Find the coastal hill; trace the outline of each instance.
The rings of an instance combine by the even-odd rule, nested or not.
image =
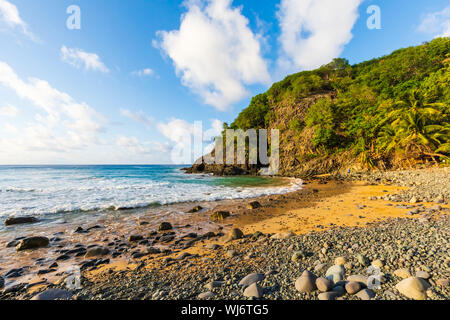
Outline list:
[[[312,71],[305,71],[290,75],[283,80],[274,84],[268,91],[254,97],[251,102],[230,125],[225,124],[223,129],[280,129],[280,176],[306,176],[354,170],[389,169],[407,168],[428,165],[447,165],[450,160],[450,37],[436,39],[418,46],[401,49],[386,56],[350,66],[346,59],[335,59],[330,63]],[[239,165],[234,166],[206,165],[200,158],[187,173],[211,172],[220,175],[245,174],[257,174],[261,166]]]

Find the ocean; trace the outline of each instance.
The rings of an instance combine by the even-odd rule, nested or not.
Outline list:
[[[49,216],[107,210],[119,210],[150,207],[187,202],[250,198],[266,195],[283,193],[296,190],[302,187],[300,183],[278,178],[256,177],[216,177],[209,175],[189,175],[180,170],[183,166],[153,165],[97,165],[95,166],[0,166],[0,222],[11,216]]]

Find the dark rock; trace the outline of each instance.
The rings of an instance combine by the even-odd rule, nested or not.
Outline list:
[[[131,242],[135,242],[140,241],[144,239],[143,236],[139,235],[131,235],[130,237],[129,235],[128,241]]]
[[[165,231],[172,230],[173,228],[173,226],[168,222],[164,222],[162,223],[161,223],[158,229],[160,231]]]
[[[98,256],[104,256],[108,254],[109,254],[110,250],[108,248],[100,247],[96,246],[89,249],[87,251],[85,255],[86,258]]]
[[[70,292],[65,290],[54,288],[50,289],[48,289],[34,296],[31,300],[69,300],[73,299],[73,294]]]
[[[195,206],[195,207],[188,211],[188,213],[196,213],[202,210],[203,208],[200,206]]]
[[[229,217],[230,217],[230,212],[226,211],[218,211],[211,214],[211,219],[215,221],[221,221]]]
[[[253,210],[261,207],[261,204],[257,201],[252,201],[254,202],[250,202],[247,206],[247,209]]]
[[[35,223],[39,221],[37,218],[33,217],[13,217],[6,219],[5,222],[4,222],[6,226],[21,224],[24,224]]]
[[[19,251],[34,249],[36,249],[46,247],[49,245],[49,239],[45,237],[41,237],[40,236],[36,237],[31,237],[20,240],[19,244],[16,246],[16,250]]]

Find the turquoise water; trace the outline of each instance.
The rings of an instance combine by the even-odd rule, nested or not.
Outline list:
[[[189,175],[180,170],[182,166],[146,165],[131,165],[127,166],[107,165],[100,166],[0,166],[0,219],[10,216],[35,215],[47,215],[100,210],[114,210],[140,208],[192,201],[212,201],[226,199],[248,198],[271,194],[285,193],[301,187],[281,179],[260,177],[216,177],[209,175]]]

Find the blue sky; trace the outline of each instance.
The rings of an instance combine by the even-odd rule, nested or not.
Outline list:
[[[387,54],[396,49],[421,43],[450,33],[450,7],[447,0],[341,0],[286,0],[268,1],[246,0],[190,0],[185,2],[168,0],[39,0],[0,0],[0,164],[64,164],[173,163],[172,151],[192,133],[194,121],[202,121],[204,130],[212,134],[220,129],[221,121],[231,122],[248,103],[253,95],[263,92],[274,82],[291,73],[314,68],[329,61],[334,57],[344,57],[355,63]],[[71,4],[80,7],[80,30],[68,29],[66,23],[70,15],[66,11]],[[372,5],[378,6],[381,13],[381,29],[369,29],[367,8]]]

